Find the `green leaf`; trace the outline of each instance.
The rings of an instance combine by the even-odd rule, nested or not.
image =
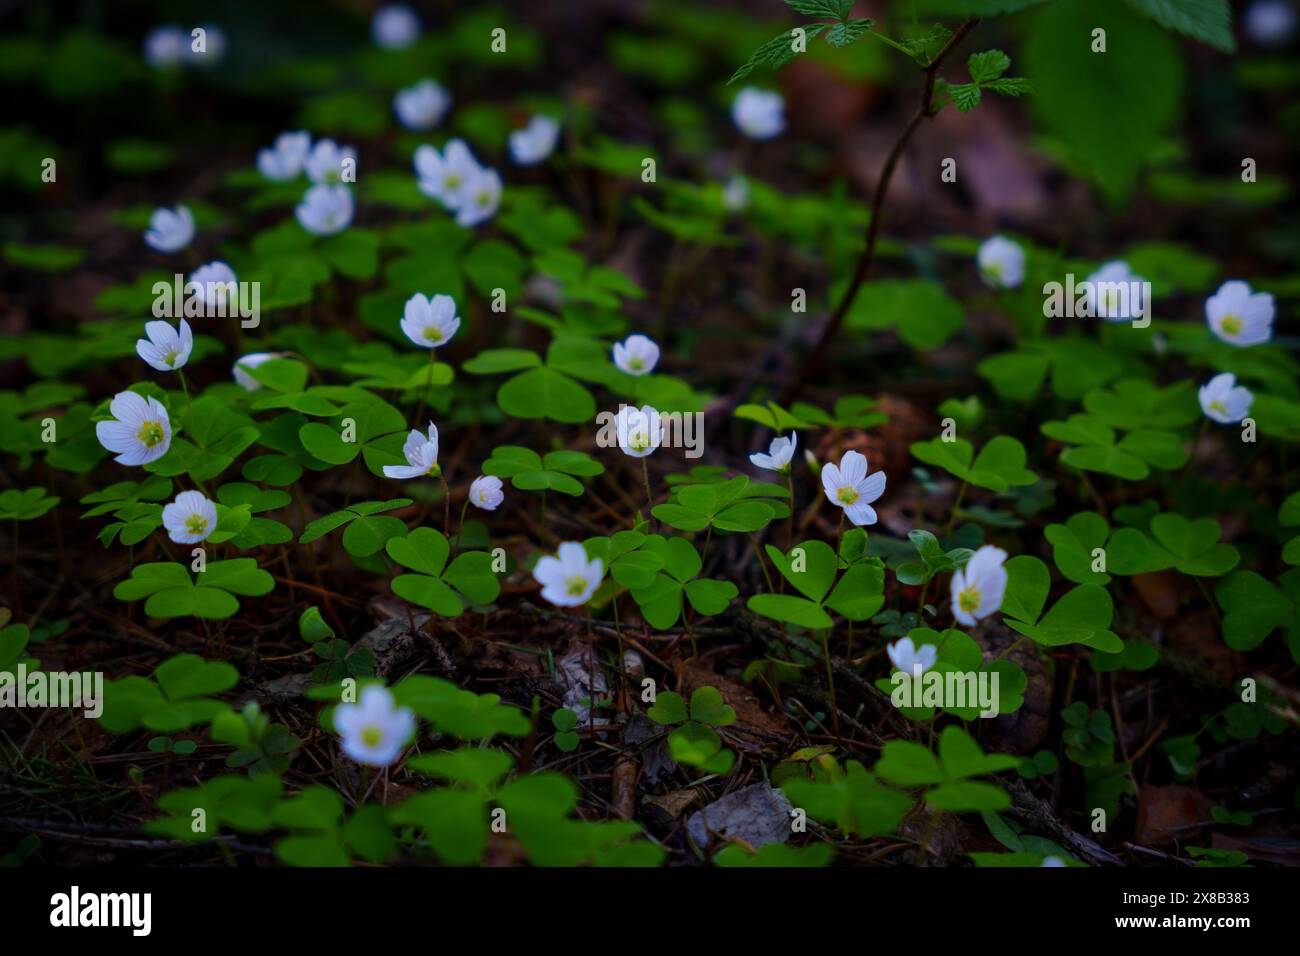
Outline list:
[[[690,715],[692,720],[713,726],[726,726],[735,722],[736,716],[735,710],[726,704],[720,691],[710,685],[696,688],[692,695],[690,705]]]
[[[1076,168],[1093,181],[1114,204],[1130,195],[1139,174],[1179,116],[1183,100],[1184,69],[1176,41],[1127,5],[1086,0],[1055,0],[1034,14],[1024,52],[1025,67],[1037,90],[1030,104],[1039,122],[1065,149]],[[1106,53],[1094,53],[1091,48],[1094,29],[1106,30]]]
[[[1232,30],[1232,12],[1228,0],[1127,0],[1132,6],[1164,27],[1190,36],[1229,54],[1234,53],[1236,48]]]

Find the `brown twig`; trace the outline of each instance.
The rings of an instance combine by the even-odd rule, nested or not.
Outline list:
[[[825,353],[838,333],[872,265],[885,201],[894,171],[912,136],[922,121],[937,114],[933,104],[937,71],[946,59],[978,23],[978,18],[973,17],[966,20],[952,35],[944,46],[924,70],[925,81],[919,105],[889,153],[874,192],[871,204],[865,246],[858,260],[849,286],[844,296],[822,329],[820,336],[804,363],[794,383],[783,397],[783,404],[787,406],[798,397],[819,369]]]

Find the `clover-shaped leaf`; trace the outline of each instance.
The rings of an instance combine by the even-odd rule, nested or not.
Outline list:
[[[883,606],[884,573],[882,564],[876,559],[867,559],[849,566],[835,583],[839,560],[833,549],[824,542],[813,540],[794,546],[787,555],[770,545],[765,549],[769,558],[779,571],[804,597],[785,594],[762,594],[751,596],[747,603],[749,609],[772,619],[812,629],[830,628],[834,625],[828,609],[852,621],[867,620]]]
[[[438,531],[428,528],[417,528],[405,537],[393,537],[385,545],[388,554],[393,560],[417,573],[400,575],[392,581],[392,590],[403,599],[427,608],[441,616],[454,617],[462,613],[466,606],[488,604],[500,594],[500,583],[492,568],[491,556],[484,552],[465,552],[459,555],[447,566],[450,546],[446,538]]]
[[[405,416],[391,404],[374,398],[370,400],[348,404],[332,417],[331,424],[312,422],[302,425],[297,433],[302,446],[313,458],[326,465],[348,464],[361,454],[369,471],[382,478],[384,465],[396,465],[406,463],[401,450],[408,432]]]
[[[1196,576],[1221,576],[1234,568],[1239,560],[1238,551],[1230,545],[1218,543],[1221,532],[1218,522],[1212,518],[1188,519],[1176,513],[1161,513],[1152,519],[1150,527],[1152,536],[1172,558],[1171,564],[1181,573]]]
[[[946,684],[925,684],[926,678],[915,688],[903,686],[914,680],[914,676],[891,667],[891,677],[878,679],[875,684],[884,693],[893,696],[897,690],[901,695],[894,701],[900,712],[911,720],[929,721],[941,710],[967,720],[975,719],[990,709],[1000,715],[1016,712],[1023,704],[1028,681],[1023,669],[1012,661],[1004,659],[986,660],[982,648],[965,633],[955,629],[939,632],[929,628],[914,628],[907,633],[916,648],[928,644],[936,647],[936,661],[925,673],[962,675],[963,686],[972,686],[973,693],[962,706],[947,696]],[[997,696],[986,702],[979,699],[984,687]],[[975,677],[976,684],[971,685],[966,682],[967,675]]]
[[[1001,609],[1009,626],[1040,644],[1051,647],[1077,642],[1106,652],[1117,652],[1123,650],[1123,643],[1109,628],[1113,613],[1113,604],[1107,591],[1099,585],[1081,585],[1068,592],[1040,618],[1050,587],[1050,575],[1042,562],[1030,556],[1018,556],[1006,562],[1008,581]]]
[[[316,520],[306,526],[299,538],[299,544],[308,544],[346,525],[343,541],[344,547],[349,553],[359,557],[369,557],[379,552],[391,538],[405,536],[406,525],[398,519],[381,513],[406,507],[413,503],[411,499],[402,498],[383,501],[360,502]]]
[[[729,480],[695,484],[676,485],[670,502],[654,506],[652,514],[669,526],[684,531],[699,531],[709,527],[722,532],[753,532],[765,527],[771,520],[789,515],[788,506],[773,498],[787,494],[781,487],[752,483],[744,475]]]
[[[657,628],[672,627],[682,615],[684,597],[699,614],[708,615],[720,613],[739,593],[735,585],[728,581],[696,578],[702,567],[702,561],[693,544],[683,538],[652,535],[647,537],[637,554],[642,556],[634,571],[638,574],[657,563],[664,571],[653,574],[649,582],[641,586],[633,586],[633,596],[649,624]],[[614,564],[615,576],[621,583],[629,578],[627,563],[634,555],[628,555]]]
[[[169,562],[140,564],[132,569],[132,576],[115,587],[114,596],[123,601],[146,599],[145,612],[148,616],[164,618],[187,616],[216,619],[230,617],[239,610],[237,595],[258,597],[270,592],[275,580],[251,558],[239,558],[224,561],[208,562],[205,570],[192,579],[185,566]]]
[[[1009,436],[999,435],[990,440],[976,456],[970,443],[962,439],[947,441],[937,438],[930,441],[913,443],[910,449],[913,456],[924,463],[943,468],[958,478],[971,484],[998,492],[1006,492],[1010,487],[1034,484],[1038,476],[1025,467],[1026,457],[1024,446],[1016,439]]]
[[[966,731],[951,724],[940,735],[938,759],[928,748],[909,741],[889,741],[883,747],[881,757],[874,769],[884,779],[903,787],[926,787],[925,800],[932,808],[951,812],[996,811],[1010,806],[1010,797],[996,785],[970,779],[1014,768],[1019,758],[1002,754],[986,754]]]
[[[516,737],[526,736],[532,728],[528,718],[519,708],[502,703],[499,694],[477,694],[460,688],[448,681],[426,675],[417,674],[405,678],[393,687],[394,698],[399,705],[408,707],[434,725],[435,730],[466,740],[485,740],[500,734]]]
[[[1110,530],[1109,524],[1101,515],[1094,512],[1081,512],[1072,516],[1063,524],[1051,524],[1046,527],[1044,534],[1053,547],[1053,558],[1058,569],[1066,578],[1077,583],[1105,585],[1111,580],[1109,574],[1092,570],[1096,561],[1094,551],[1099,548],[1104,550]]]
[[[1277,628],[1285,628],[1285,636],[1294,660],[1300,664],[1300,615],[1296,612],[1300,604],[1300,568],[1294,568],[1283,573],[1278,580],[1279,587],[1253,571],[1238,571],[1220,581],[1215,590],[1215,595],[1225,614],[1223,621],[1223,638],[1230,648],[1242,651],[1252,650]]]
[[[41,517],[57,505],[61,499],[57,496],[48,496],[43,487],[33,487],[25,490],[9,489],[0,492],[0,520],[27,521]]]
[[[580,496],[585,489],[579,478],[591,477],[603,473],[605,467],[584,453],[573,451],[557,451],[541,456],[530,449],[520,446],[499,446],[483,465],[484,474],[510,479],[513,486],[521,490],[534,491],[552,490],[573,496]]]
[[[224,710],[226,706],[210,696],[229,690],[238,680],[238,674],[232,666],[224,662],[210,662],[192,654],[181,654],[164,661],[155,672],[153,680],[137,676],[106,682],[104,690],[103,711],[99,719],[105,729],[114,734],[127,733],[142,726],[155,732],[169,733],[208,721]]]

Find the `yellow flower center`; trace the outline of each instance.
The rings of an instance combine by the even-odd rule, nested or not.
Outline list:
[[[443,334],[441,329],[435,326],[428,326],[423,331],[422,335],[426,340],[437,343],[443,340]]]
[[[1243,331],[1244,323],[1240,317],[1234,314],[1230,314],[1223,317],[1220,324],[1221,330],[1228,335],[1238,335]]]
[[[479,206],[488,206],[491,201],[491,193],[485,190],[477,194],[477,202]]]
[[[146,421],[142,425],[137,435],[138,440],[148,448],[153,448],[162,442],[164,438],[164,434],[163,429],[160,423],[155,421]]]
[[[581,596],[586,590],[588,583],[585,577],[579,575],[571,578],[566,581],[566,593],[572,596]]]
[[[1209,402],[1209,409],[1226,415],[1228,412],[1227,406],[1221,401],[1216,400]]]
[[[461,182],[461,177],[457,174],[451,173],[446,176],[444,181],[447,189],[454,190],[460,186]]]
[[[164,363],[170,367],[174,366],[179,354],[176,350],[172,350],[167,352],[164,358]]]
[[[960,609],[967,612],[974,612],[980,606],[981,596],[979,590],[974,587],[969,587],[959,593],[958,602]]]
[[[366,746],[373,748],[377,747],[383,742],[383,732],[381,728],[376,725],[371,725],[364,728],[361,733],[361,737]]]
[[[842,486],[837,491],[837,500],[844,505],[851,505],[857,502],[860,496],[856,488],[849,486]]]
[[[207,519],[200,515],[195,514],[190,516],[185,523],[186,531],[191,534],[200,535],[205,533],[208,524]]]
[[[644,432],[636,432],[631,437],[629,443],[632,450],[637,451],[644,451],[650,448],[650,441],[648,435]]]
[[[628,369],[635,372],[643,370],[645,366],[645,360],[640,357],[633,357],[628,360]]]

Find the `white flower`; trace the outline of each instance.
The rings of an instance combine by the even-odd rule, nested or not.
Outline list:
[[[225,315],[238,291],[236,275],[227,263],[220,261],[214,261],[198,268],[189,277],[187,286],[194,286],[202,292],[206,315]]]
[[[737,212],[744,210],[749,204],[750,187],[747,179],[738,174],[732,176],[724,186],[723,195],[723,204],[728,211]]]
[[[1000,608],[1007,582],[1007,573],[1003,565],[1007,557],[1007,552],[994,546],[986,545],[976,550],[966,563],[965,567],[954,572],[951,583],[952,610],[957,621],[971,627]]]
[[[558,141],[560,129],[559,123],[551,117],[539,114],[534,116],[525,128],[513,131],[509,135],[509,147],[515,163],[523,166],[536,164],[546,159],[553,151]]]
[[[174,501],[162,509],[162,522],[172,541],[181,544],[193,544],[203,541],[216,529],[218,518],[215,504],[204,495],[196,491],[188,491],[178,494]]]
[[[354,200],[347,186],[318,184],[309,189],[295,211],[297,219],[304,229],[316,235],[333,235],[346,229],[351,222],[354,211]]]
[[[634,406],[620,406],[615,422],[618,445],[625,454],[637,458],[644,458],[659,448],[662,443],[664,435],[664,426],[659,412],[651,406],[647,405],[639,409]]]
[[[1250,286],[1244,281],[1232,280],[1222,284],[1215,294],[1207,299],[1205,308],[1207,321],[1212,332],[1220,339],[1230,344],[1240,346],[1250,346],[1267,342],[1271,338],[1275,309],[1273,296],[1268,293],[1252,293]]]
[[[439,450],[438,431],[435,424],[430,421],[427,436],[415,428],[411,431],[403,448],[403,453],[408,463],[407,465],[383,465],[383,472],[386,477],[401,480],[408,480],[428,476],[438,477],[441,473],[437,462]]]
[[[1215,376],[1206,384],[1200,387],[1198,394],[1200,405],[1205,415],[1212,420],[1222,424],[1234,424],[1242,421],[1248,414],[1253,401],[1253,394],[1244,386],[1236,386],[1235,376],[1230,373],[1222,373]]]
[[[1296,32],[1297,16],[1294,7],[1284,0],[1257,0],[1247,8],[1244,17],[1244,29],[1248,37],[1256,44],[1267,47],[1280,47],[1286,45]]]
[[[377,684],[370,684],[363,689],[358,703],[344,703],[336,707],[333,716],[334,724],[341,736],[341,746],[346,755],[359,763],[377,767],[387,767],[399,757],[405,745],[413,736],[416,726],[415,716],[409,708],[397,707],[391,690]]]
[[[744,135],[757,140],[765,140],[779,135],[785,128],[783,97],[778,92],[767,91],[754,87],[746,87],[739,92],[732,104],[732,114],[734,122]]]
[[[150,226],[143,236],[147,245],[159,252],[175,252],[189,244],[195,234],[195,225],[193,217],[189,209],[183,205],[178,205],[174,210],[163,208],[156,209],[150,218]]]
[[[304,131],[282,133],[276,139],[272,147],[260,149],[257,159],[258,169],[265,178],[275,181],[287,181],[296,178],[303,170],[311,146],[309,133]]]
[[[845,514],[853,524],[860,526],[874,524],[877,520],[876,511],[869,506],[885,492],[886,476],[882,470],[868,476],[868,462],[865,456],[851,449],[845,453],[839,465],[828,463],[821,468],[821,477],[826,495],[832,504],[844,509]]]
[[[422,348],[436,348],[446,345],[456,333],[461,323],[456,314],[456,303],[450,295],[436,294],[431,298],[418,293],[405,302],[404,315],[400,322],[401,329],[413,343]]]
[[[575,542],[565,542],[560,545],[557,556],[546,555],[539,559],[534,570],[534,577],[542,585],[541,596],[553,604],[564,607],[573,607],[585,604],[600,585],[604,572],[603,562],[598,558],[589,560],[582,544]]]
[[[1057,856],[1048,855],[1044,857],[1039,866],[1042,867],[1067,867],[1067,864]]]
[[[451,100],[449,93],[439,84],[431,79],[425,79],[411,87],[399,90],[394,96],[394,110],[401,123],[409,129],[420,131],[432,129],[443,119],[450,106]]]
[[[1015,289],[1023,282],[1025,271],[1025,253],[1020,245],[1000,235],[995,235],[986,240],[980,245],[977,255],[977,263],[985,283],[991,287]]]
[[[349,147],[341,147],[331,139],[324,139],[316,142],[311,148],[304,161],[304,167],[309,178],[315,183],[338,183],[343,181],[345,165],[355,174],[357,157],[356,149]]]
[[[269,360],[280,357],[285,353],[251,353],[238,359],[232,367],[232,374],[234,379],[240,386],[249,391],[256,391],[262,387],[261,383],[249,374],[247,369],[254,369]]]
[[[937,658],[937,645],[925,644],[917,648],[910,637],[904,637],[894,643],[886,647],[887,654],[894,666],[910,675],[914,675],[918,667],[922,673],[933,666]]]
[[[656,366],[660,356],[659,346],[647,336],[640,334],[633,334],[621,343],[616,343],[613,347],[613,360],[618,368],[629,375],[639,376],[651,373]]]
[[[769,453],[755,453],[750,455],[750,461],[757,467],[782,473],[787,473],[790,469],[791,463],[797,446],[797,433],[792,431],[789,438],[782,436],[775,437],[770,444]]]
[[[179,65],[188,52],[190,44],[190,36],[177,25],[166,25],[154,29],[147,34],[144,41],[144,55],[149,64],[156,68],[171,68]]]
[[[457,210],[456,222],[463,227],[473,227],[491,218],[495,213],[499,205],[502,189],[502,182],[496,170],[480,168],[465,186],[462,203]]]
[[[1100,269],[1089,276],[1086,281],[1085,299],[1089,305],[1092,315],[1114,322],[1126,321],[1142,316],[1147,306],[1144,300],[1144,280],[1132,272],[1126,262],[1118,260],[1103,264]]]
[[[196,39],[191,32],[187,39],[185,52],[187,59],[197,66],[202,67],[211,67],[216,65],[224,56],[227,44],[224,31],[218,26],[211,24],[206,24],[197,29],[203,29],[204,50],[195,49]]]
[[[411,46],[419,38],[421,29],[420,22],[416,14],[410,7],[403,4],[393,4],[381,8],[375,14],[372,20],[372,36],[376,45],[385,49],[401,49]]]
[[[446,144],[442,153],[427,145],[420,146],[414,153],[414,166],[420,191],[426,195],[442,203],[447,209],[455,211],[465,202],[466,187],[476,176],[480,168],[465,142],[460,139],[452,139]]]
[[[168,322],[160,320],[146,322],[145,329],[146,339],[137,340],[137,352],[144,361],[158,371],[177,371],[185,365],[193,349],[193,338],[191,330],[185,319],[180,319],[179,330],[172,328]]]
[[[504,499],[503,484],[500,478],[492,476],[480,476],[472,482],[469,493],[469,501],[481,510],[494,511],[499,507]]]
[[[165,407],[152,397],[146,398],[131,390],[116,394],[110,405],[111,420],[96,423],[96,434],[101,446],[118,455],[114,460],[123,465],[135,466],[154,461],[163,456],[170,446],[171,432],[169,417]]]

